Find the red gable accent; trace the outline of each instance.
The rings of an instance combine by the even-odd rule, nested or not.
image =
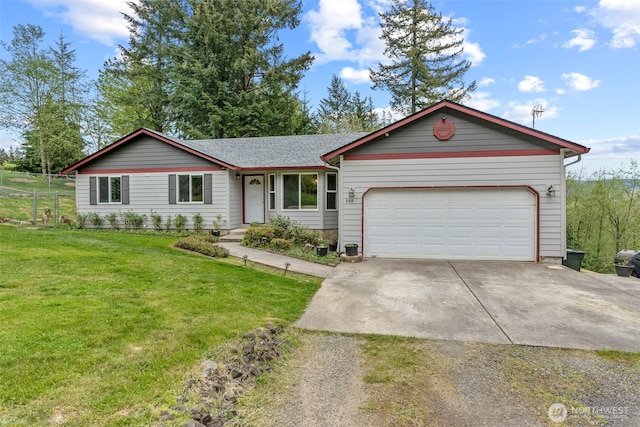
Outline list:
[[[104,148],[90,155],[61,171],[60,174],[66,174],[75,171],[99,158],[100,158],[119,147],[132,141],[143,135],[149,136],[157,140],[168,144],[194,155],[226,168],[233,170],[239,169],[237,167],[226,163],[187,147],[161,134],[145,128],[141,128],[125,136]]]
[[[579,154],[584,154],[589,152],[590,148],[571,142],[501,118],[490,114],[479,111],[448,100],[444,100],[379,130],[374,132],[340,148],[321,156],[321,159],[326,162],[353,149],[369,142],[383,136],[387,136],[392,132],[418,120],[435,112],[442,109],[448,108],[480,119],[539,139],[557,145],[562,148],[567,148]]]

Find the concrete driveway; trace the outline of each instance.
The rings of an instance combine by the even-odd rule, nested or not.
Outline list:
[[[297,324],[301,328],[342,332],[386,334],[438,339],[585,349],[610,349],[640,352],[640,279],[590,273],[580,273],[562,266],[511,262],[368,259],[361,263],[345,263],[338,265],[326,279]]]

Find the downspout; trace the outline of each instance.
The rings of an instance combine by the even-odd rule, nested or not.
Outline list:
[[[339,167],[331,165],[324,160],[324,166],[329,169],[335,170],[337,174],[338,179],[337,188],[337,197],[339,202],[338,209],[338,247],[338,253],[342,245],[342,230],[343,226],[342,222],[343,214],[343,209],[342,186],[342,175]]]

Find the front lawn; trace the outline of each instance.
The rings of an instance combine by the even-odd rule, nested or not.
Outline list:
[[[202,359],[250,330],[269,322],[289,323],[298,318],[320,283],[273,275],[175,250],[171,246],[176,237],[109,232],[94,232],[47,229],[33,230],[0,225],[0,411],[0,425],[150,425],[158,421],[153,417],[155,407],[175,405],[186,380],[199,370]]]

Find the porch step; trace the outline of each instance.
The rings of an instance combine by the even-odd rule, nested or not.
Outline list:
[[[238,228],[240,229],[236,229],[230,230],[228,234],[220,237],[220,241],[223,242],[238,242],[242,241],[243,238],[246,231],[246,228]]]

